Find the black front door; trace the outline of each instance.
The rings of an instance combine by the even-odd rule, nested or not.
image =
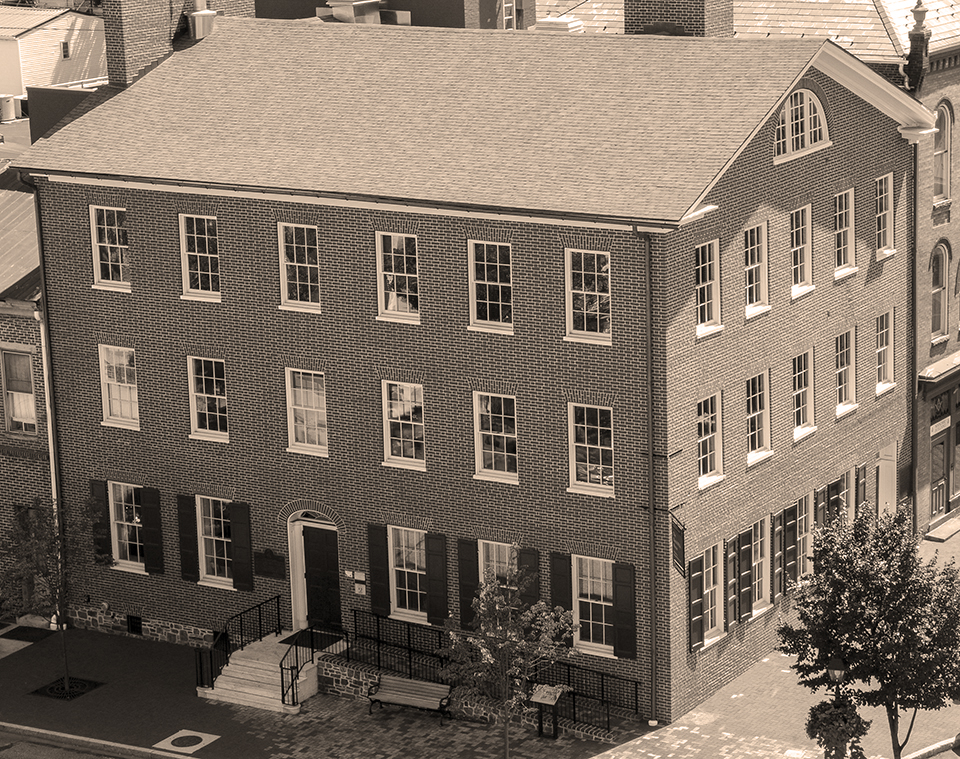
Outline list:
[[[308,624],[314,624],[337,628],[341,628],[341,615],[337,531],[304,526],[303,531],[307,617]]]

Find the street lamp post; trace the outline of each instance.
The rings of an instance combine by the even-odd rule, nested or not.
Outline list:
[[[838,656],[834,654],[827,666],[828,676],[835,686],[834,699],[835,706],[839,708],[841,697],[841,684],[845,677],[847,670],[845,662]],[[846,741],[841,745],[836,746],[836,752],[835,756],[845,756],[846,752]]]

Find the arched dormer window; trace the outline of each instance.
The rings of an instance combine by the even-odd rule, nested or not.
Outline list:
[[[934,251],[931,262],[931,339],[935,340],[947,334],[947,307],[946,268],[947,262],[946,251],[943,245],[938,245]]]
[[[951,170],[952,115],[948,106],[944,103],[937,108],[936,126],[937,130],[934,137],[934,201],[950,198]]]
[[[791,93],[781,110],[775,136],[775,159],[785,160],[828,145],[829,141],[827,126],[823,108],[818,98],[809,90],[802,89]]]

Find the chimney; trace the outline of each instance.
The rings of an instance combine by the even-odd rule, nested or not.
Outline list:
[[[907,61],[904,71],[907,87],[910,91],[915,92],[920,89],[925,75],[929,69],[928,47],[931,34],[931,30],[925,27],[924,23],[927,11],[922,4],[922,0],[917,0],[917,5],[911,10],[915,20],[915,24],[908,34],[910,45]]]
[[[734,35],[734,0],[623,0],[624,28],[626,34],[652,34],[672,36],[715,36],[728,37]]]
[[[548,16],[538,20],[536,24],[532,29],[535,31],[541,31],[561,33],[584,33],[584,25],[582,20],[570,15],[563,15],[554,17]]]
[[[206,9],[206,0],[195,0],[197,10],[189,14],[190,35],[192,39],[201,40],[212,32],[214,21],[218,12]]]

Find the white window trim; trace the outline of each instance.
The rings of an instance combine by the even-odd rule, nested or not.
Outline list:
[[[120,292],[132,292],[132,284],[128,281],[102,280],[100,274],[100,264],[97,235],[96,210],[103,210],[122,211],[126,213],[126,208],[108,206],[90,205],[89,209],[92,258],[94,278],[92,289]],[[122,265],[126,270],[129,266],[128,256],[129,245],[118,246],[124,248],[124,260]]]
[[[197,528],[199,575],[198,585],[225,589],[234,590],[233,578],[223,578],[213,575],[206,575],[205,562],[206,555],[205,550],[202,517],[201,498],[216,500],[228,505],[232,503],[232,500],[207,495],[197,494],[195,498],[195,512]],[[230,548],[231,570],[233,565],[233,538],[231,533]]]
[[[726,580],[725,576],[726,564],[726,558],[723,548],[724,544],[721,542],[709,547],[702,555],[704,570],[703,605],[703,625],[704,649],[724,637],[724,618],[726,610]],[[717,562],[715,568],[716,583],[713,587],[716,592],[716,602],[715,607],[716,623],[713,627],[707,628],[707,608],[706,601],[708,589],[706,582],[707,576],[707,555],[710,550],[716,550]]]
[[[758,602],[754,596],[752,612],[752,617],[756,617],[766,612],[773,606],[770,570],[771,564],[771,549],[772,545],[771,522],[769,516],[765,516],[751,525],[751,535],[757,524],[763,524],[763,533],[761,545],[763,546],[763,557],[759,565],[764,588],[762,599]],[[756,552],[751,546],[751,553],[754,563],[752,577],[756,583]]]
[[[221,290],[215,291],[194,290],[190,288],[188,257],[186,241],[185,218],[199,218],[217,221],[217,242],[218,276],[223,276],[220,267],[220,225],[217,217],[200,214],[181,213],[178,215],[179,223],[181,261],[182,293],[179,299],[217,303],[221,303]]]
[[[508,243],[474,239],[469,239],[467,243],[468,260],[469,306],[470,310],[469,317],[468,329],[474,331],[510,335],[514,335],[514,328],[512,319],[514,302],[511,294],[511,319],[509,323],[480,320],[476,318],[476,282],[475,259],[475,248],[476,244],[506,246],[510,251],[510,285],[512,294],[514,287],[513,252],[512,244]]]
[[[834,196],[834,279],[837,281],[856,274],[859,270],[856,264],[856,248],[855,191],[853,187]],[[849,225],[846,229],[848,233],[848,262],[841,266],[836,266],[836,199],[844,195],[849,196],[849,206],[847,212],[849,216]]]
[[[807,355],[807,368],[808,382],[806,388],[807,423],[793,427],[793,438],[796,443],[817,431],[815,420],[815,387],[814,350],[811,348],[799,355]],[[793,381],[793,359],[791,359],[791,401],[795,397],[795,393],[792,389]],[[791,415],[794,413],[792,408]]]
[[[699,245],[694,246],[695,264],[696,268],[696,254],[698,249],[708,246],[713,250],[713,264],[714,276],[709,286],[711,301],[714,306],[715,318],[707,322],[699,322],[699,313],[696,313],[697,323],[697,337],[701,338],[714,334],[723,330],[720,295],[720,264],[719,239],[714,239]],[[694,308],[698,311],[700,309],[695,288]]]
[[[944,168],[944,178],[943,185],[946,192],[939,194],[934,193],[934,204],[948,200],[952,197],[952,168],[951,164],[952,158],[952,140],[953,122],[951,110],[946,103],[941,103],[936,110],[937,117],[942,113],[944,127],[942,131],[944,148],[939,154],[944,156],[943,162]],[[938,154],[936,148],[936,137],[934,143],[934,165]]]
[[[284,235],[284,227],[313,229],[317,234],[318,279],[320,268],[319,263],[320,257],[319,246],[320,236],[317,226],[277,222],[279,263],[280,271],[280,304],[278,308],[282,310],[311,313],[321,313],[321,302],[313,303],[307,303],[297,300],[289,300],[288,295],[288,286],[286,266]]]
[[[420,387],[421,397],[424,397],[423,384],[386,380],[381,380],[382,417],[383,441],[383,466],[419,471],[426,471],[426,427],[425,398],[423,398],[422,405],[423,419],[421,423],[424,430],[424,459],[414,459],[392,456],[390,449],[390,427],[388,385],[397,385],[415,387]]]
[[[417,235],[399,232],[389,232],[377,230],[375,234],[377,284],[377,320],[418,325],[422,322],[420,317],[422,293],[421,288],[421,268],[419,239]],[[384,284],[382,236],[389,236],[412,237],[415,241],[417,252],[417,271],[416,275],[418,287],[417,291],[418,299],[417,313],[402,312],[387,310],[384,306],[385,289]]]
[[[768,247],[767,222],[766,221],[744,230],[744,239],[747,233],[755,229],[759,229],[760,251],[760,262],[759,266],[760,276],[760,297],[757,303],[750,305],[744,305],[745,311],[745,318],[749,320],[772,310],[769,303],[768,286],[769,265],[768,260]],[[744,279],[746,282],[746,265],[744,265]],[[744,245],[744,254],[746,251],[746,245]]]
[[[945,245],[939,244],[935,247],[931,263],[931,270],[934,261],[939,258],[942,281],[942,285],[939,289],[940,301],[941,330],[935,334],[931,328],[931,344],[935,345],[945,342],[949,339],[949,328],[948,321],[949,317],[948,296],[948,257]],[[938,290],[934,290],[931,282],[931,317],[933,310],[933,297]]]
[[[229,396],[226,392],[225,360],[216,358],[196,356],[187,356],[188,391],[190,407],[190,420],[191,432],[188,437],[192,440],[229,443]],[[227,411],[228,431],[224,432],[199,429],[197,425],[197,408],[194,384],[193,363],[194,359],[219,362],[224,364],[224,382],[225,392],[224,397],[228,403]]]
[[[60,56],[61,60],[67,60],[71,58],[71,52],[69,42],[68,40],[60,40]]]
[[[874,199],[876,204],[877,189],[877,184],[882,181],[886,180],[889,193],[888,204],[888,208],[883,215],[887,218],[888,245],[882,248],[876,248],[876,260],[880,261],[890,257],[896,254],[895,225],[893,195],[894,197],[893,174],[892,172],[876,179],[874,185]],[[875,210],[875,220],[881,216]]]
[[[883,382],[877,382],[875,392],[878,397],[891,391],[896,387],[894,358],[895,354],[895,320],[895,309],[891,309],[880,316],[887,316],[889,320],[889,327],[888,342],[885,348],[889,379]],[[880,353],[878,349],[877,354],[878,369],[879,367]]]
[[[704,475],[698,475],[698,490],[704,490],[722,481],[725,477],[723,465],[723,449],[722,426],[723,419],[722,406],[722,392],[717,392],[697,402],[701,403],[712,397],[716,397],[716,430],[714,434],[716,467],[714,471]],[[697,469],[699,474],[699,436],[698,434],[697,449]]]
[[[398,608],[397,599],[396,568],[394,564],[394,541],[393,530],[397,529],[422,534],[425,546],[426,531],[394,525],[387,525],[388,551],[389,586],[390,594],[390,618],[420,624],[429,624],[426,610],[422,611],[414,611]],[[424,565],[424,583],[427,578],[425,560]]]
[[[616,474],[617,468],[616,449],[613,434],[613,407],[599,406],[582,403],[568,402],[568,449],[569,471],[569,485],[566,490],[570,493],[586,495],[592,495],[611,498],[615,498],[615,486],[576,481],[576,461],[575,414],[574,410],[576,406],[607,410],[611,411],[611,449],[614,453],[614,474]]]
[[[811,203],[791,211],[791,215],[804,210],[805,225],[804,223],[805,233],[803,280],[800,284],[792,284],[793,254],[794,247],[790,239],[791,262],[791,299],[795,300],[816,289],[813,283],[813,274],[812,259],[813,255],[812,234],[812,208]],[[789,233],[792,238],[792,221]]]
[[[847,368],[849,375],[848,381],[849,385],[849,397],[847,401],[841,404],[837,403],[835,412],[837,420],[853,412],[858,408],[857,395],[857,362],[856,358],[857,344],[857,339],[856,330],[852,327],[840,335],[849,333],[851,337],[850,354],[850,363]],[[836,336],[834,340],[835,375],[834,392],[835,399],[838,392],[836,362]]]
[[[778,157],[775,153],[776,143],[774,149],[773,165],[778,165],[794,159],[802,157],[832,146],[825,110],[819,98],[810,89],[800,89],[792,92],[787,95],[782,104],[779,118],[784,118],[786,133],[786,152]],[[804,93],[804,97],[813,98],[818,108],[825,139],[812,145],[808,143],[805,147],[795,151],[792,149],[791,124],[787,118],[790,98],[796,92]]]
[[[135,349],[122,346],[115,346],[103,344],[98,344],[98,357],[100,373],[102,409],[102,426],[122,428],[139,431],[140,427],[139,418],[135,419],[116,418],[110,415],[109,396],[109,387],[110,383],[106,375],[104,349],[117,349],[131,351],[136,356]],[[138,383],[134,386],[137,393],[138,418],[139,416],[139,371],[137,372]]]
[[[116,528],[117,523],[114,498],[113,485],[120,485],[137,489],[141,489],[140,485],[115,481],[107,481],[108,506],[110,513],[111,551],[114,562],[113,568],[138,574],[147,574],[143,562],[138,562],[127,560],[120,560],[119,555],[119,543]],[[141,521],[141,544],[142,546],[143,529]]]
[[[571,556],[573,596],[572,602],[573,606],[573,639],[572,643],[575,650],[587,654],[600,657],[616,659],[613,646],[582,641],[580,639],[579,592],[578,559],[582,558],[592,561],[600,561],[611,565],[611,576],[613,561],[596,557],[575,554]]]
[[[37,407],[36,385],[33,376],[34,346],[23,346],[22,349],[14,344],[4,344],[9,346],[8,350],[5,346],[0,352],[0,379],[2,379],[3,404],[5,421],[4,432],[9,435],[26,438],[35,438],[39,434],[40,428]],[[7,402],[7,394],[14,392],[8,389],[8,381],[2,356],[7,353],[25,356],[30,363],[31,369],[31,396],[33,412],[33,419],[32,423],[35,429],[31,431],[11,429],[11,423],[16,421]]]
[[[516,547],[511,544],[494,541],[479,539],[477,543],[479,573],[481,582],[485,579],[487,568],[484,559],[484,547],[487,546],[501,548],[499,547],[506,547],[508,555],[508,571],[516,571],[518,568],[518,559],[519,553]]]
[[[770,388],[770,370],[765,370],[759,374],[746,379],[746,383],[758,376],[763,376],[763,409],[761,413],[761,419],[763,430],[764,442],[763,446],[747,454],[747,464],[748,468],[757,464],[771,457],[774,452],[772,447],[771,434],[770,403],[771,399]],[[748,433],[748,450],[749,448],[749,431]],[[747,420],[749,430],[749,414]]]
[[[327,433],[329,442],[329,418],[326,405],[326,377],[324,372],[296,369],[285,367],[286,404],[288,441],[287,452],[323,457],[329,457],[329,445],[313,445],[297,442],[295,438],[295,430],[292,376],[295,372],[322,376],[324,382],[323,399],[323,412],[328,421]]]
[[[514,409],[516,414],[516,397],[508,395],[478,391],[473,391],[475,468],[474,479],[511,484],[519,484],[519,472],[513,473],[489,470],[483,468],[482,433],[480,426],[480,417],[481,413],[480,402],[480,396],[495,396],[503,398],[511,398],[514,402]],[[519,447],[518,449],[517,462],[519,471]],[[514,419],[516,426],[516,415]]]
[[[613,263],[611,254],[607,251],[593,250],[582,248],[565,248],[564,252],[565,264],[565,330],[564,341],[598,345],[612,345],[613,325],[613,301],[612,292],[613,278],[612,269]],[[604,255],[608,258],[610,271],[607,275],[611,292],[606,293],[610,299],[610,332],[606,334],[573,330],[573,323],[572,261],[572,254],[575,252]]]

